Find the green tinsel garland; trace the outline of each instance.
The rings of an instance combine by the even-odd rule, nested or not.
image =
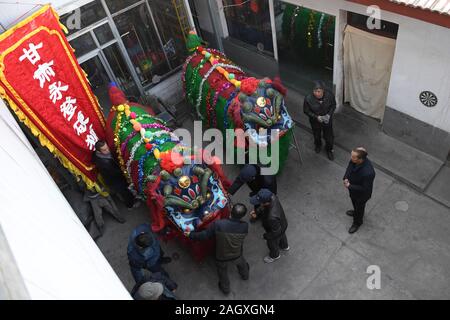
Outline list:
[[[191,105],[195,105],[199,94],[199,90],[202,79],[194,70],[193,66],[188,65],[185,73],[186,83],[187,84],[186,89],[193,101],[189,101]],[[231,118],[227,115],[229,127],[224,129],[224,112],[227,101],[223,96],[219,96],[217,103],[214,107],[214,112],[213,116],[215,116],[217,121],[217,129],[221,130],[226,138],[226,129],[231,129],[236,128]],[[292,138],[292,129],[284,135],[280,140],[280,172],[284,165],[287,159]],[[211,89],[207,81],[203,84],[202,101],[200,107],[200,113],[204,116],[203,125],[206,127],[208,123],[208,119],[206,111],[206,98],[210,89],[212,91],[210,95],[214,97],[215,91]],[[270,146],[268,154],[270,155]],[[238,154],[235,151],[235,156]]]
[[[142,125],[149,124],[160,123],[156,118],[150,117],[144,117],[148,114],[140,107],[130,105],[130,111],[136,113],[137,117]],[[134,132],[133,125],[122,116],[122,120],[119,131],[119,135],[120,145],[125,141],[128,136]],[[144,163],[144,172],[146,176],[151,175],[153,171],[158,164],[158,162],[153,155],[149,156]],[[144,156],[147,152],[144,142],[135,152],[133,160],[138,160]],[[131,139],[127,145],[127,149],[130,153],[132,148],[140,139],[141,141],[141,136],[142,135],[138,134]],[[160,151],[162,152],[173,149],[176,145],[176,143],[169,141],[161,145],[160,146]],[[117,118],[114,118],[110,127],[114,130],[117,122]],[[160,129],[154,128],[147,129],[147,131],[154,133],[160,131]],[[169,135],[165,134],[159,138],[169,138]]]
[[[332,16],[326,15],[322,33],[322,41],[323,45],[320,49],[317,36],[322,13],[302,7],[296,11],[297,6],[287,3],[283,14],[282,31],[284,38],[288,41],[290,45],[298,54],[301,59],[311,65],[323,66],[325,64],[326,54],[326,42],[333,44],[334,42],[334,38],[335,22]],[[310,16],[313,12],[314,21],[311,38],[312,38],[312,48],[309,48],[308,43],[308,27],[311,21]],[[294,17],[294,12],[298,13],[297,17]],[[293,28],[292,26],[293,18],[294,19]]]

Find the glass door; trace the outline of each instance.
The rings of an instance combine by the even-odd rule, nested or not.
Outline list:
[[[106,117],[109,112],[111,105],[108,94],[108,85],[112,80],[108,74],[98,54],[93,57],[80,64],[82,68],[86,73],[92,89],[99,102],[99,103],[102,108]]]
[[[169,64],[159,36],[157,32],[146,3],[143,2],[135,6],[113,14],[113,19],[122,40],[138,76],[141,83],[144,87],[153,83],[157,83],[162,76],[168,73],[171,69]],[[119,5],[118,1],[108,1],[109,4],[114,3],[115,7]],[[120,9],[120,7],[112,9]]]
[[[280,74],[283,81],[287,83],[301,93],[305,95],[312,93],[313,80],[323,80],[329,89],[333,88],[334,49],[335,29],[335,17],[322,12],[317,11],[278,0],[274,2],[278,53]]]

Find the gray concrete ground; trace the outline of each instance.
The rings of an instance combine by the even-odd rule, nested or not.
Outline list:
[[[336,160],[330,163],[325,154],[314,154],[312,137],[309,131],[300,126],[295,131],[301,146],[304,164],[300,166],[297,154],[292,150],[285,169],[278,178],[279,194],[289,221],[287,233],[291,250],[275,263],[268,265],[261,260],[269,252],[262,237],[263,231],[260,223],[252,224],[244,249],[250,266],[250,278],[247,282],[240,279],[235,267],[229,267],[232,292],[227,298],[217,289],[217,278],[213,258],[208,258],[202,263],[195,262],[184,248],[174,242],[161,244],[167,254],[175,258],[166,268],[173,278],[179,285],[178,296],[182,299],[406,299],[450,299],[450,209],[422,192],[413,185],[415,181],[426,183],[435,167],[431,160],[428,174],[417,175],[410,184],[398,174],[389,174],[393,168],[377,170],[374,194],[367,207],[365,223],[355,235],[347,234],[352,221],[344,212],[352,207],[346,191],[342,184],[342,178],[349,159],[348,149],[336,146]],[[134,227],[149,220],[149,210],[144,206],[129,212],[120,204],[119,205],[128,222],[122,225],[106,217],[106,228],[104,236],[96,242],[127,288],[131,290],[133,283],[127,260],[126,251],[129,234]],[[381,290],[368,290],[366,283],[368,277],[367,268],[375,264],[381,268]],[[244,186],[236,195],[232,201],[248,204],[248,188]],[[373,152],[379,167],[392,161],[389,154]],[[440,191],[448,180],[443,180],[427,188],[430,194]],[[238,166],[226,166],[225,169],[230,178],[234,178],[239,170]],[[384,140],[386,150],[392,147],[392,141]],[[347,136],[341,135],[336,142],[343,143],[342,139]],[[409,163],[412,172],[417,163]],[[425,157],[414,161],[427,161]]]
[[[450,180],[450,164],[448,163],[444,165],[429,185],[426,190],[426,194],[430,196],[430,197],[439,201],[450,208],[450,190],[449,186]]]

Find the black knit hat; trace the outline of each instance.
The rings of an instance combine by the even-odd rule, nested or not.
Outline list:
[[[135,239],[135,242],[139,247],[144,248],[150,247],[153,243],[153,239],[151,235],[149,233],[143,232],[142,233],[138,235]]]
[[[316,80],[312,83],[314,83],[313,90],[322,89],[322,90],[325,89],[325,85],[324,85],[323,81],[319,80]]]

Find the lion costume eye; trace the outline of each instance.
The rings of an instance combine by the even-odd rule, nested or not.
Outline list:
[[[267,101],[265,97],[259,97],[257,100],[257,104],[260,108],[264,108],[267,104]]]

